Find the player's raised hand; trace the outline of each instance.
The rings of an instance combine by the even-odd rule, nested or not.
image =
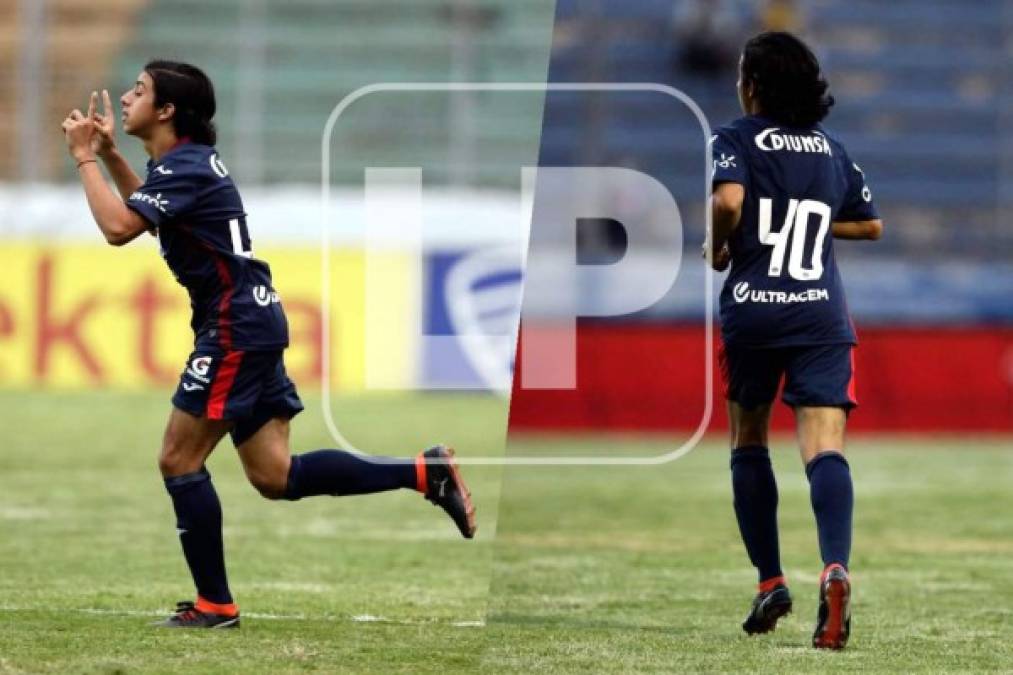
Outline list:
[[[68,147],[68,151],[75,160],[81,161],[93,158],[92,139],[95,132],[95,124],[93,120],[85,116],[79,109],[74,109],[68,116],[61,125]]]
[[[108,90],[103,89],[102,94],[103,113],[98,113],[98,92],[93,91],[90,98],[88,116],[94,123],[95,133],[92,138],[92,150],[98,156],[103,157],[115,149],[115,114]]]

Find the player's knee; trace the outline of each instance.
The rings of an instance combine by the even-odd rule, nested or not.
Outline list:
[[[739,403],[730,405],[729,413],[732,447],[739,447],[751,445],[767,445],[770,410],[770,405],[761,405],[754,408],[743,408]]]
[[[826,455],[837,455],[844,458],[844,451],[839,449],[841,444],[819,443],[810,443],[801,445],[801,456],[803,465],[808,466],[816,457]]]
[[[179,459],[181,455],[179,451],[179,445],[173,434],[167,431],[163,439],[162,447],[158,459],[158,467],[163,477],[178,475],[181,463]]]
[[[766,430],[743,427],[738,429],[734,436],[733,444],[737,447],[752,445],[767,445],[767,437]]]
[[[168,477],[181,475],[199,470],[203,463],[203,458],[201,453],[193,451],[179,435],[167,432],[163,439],[162,448],[158,460],[159,469],[163,477]]]
[[[287,476],[282,476],[263,473],[248,475],[249,482],[259,493],[263,497],[270,500],[278,500],[284,498],[286,492],[287,482]]]
[[[751,445],[766,445],[768,432],[766,419],[762,420],[741,419],[735,427],[733,434],[734,438],[733,442],[736,447]]]
[[[158,459],[158,465],[160,472],[163,477],[168,477],[182,475],[190,472],[188,463],[185,461],[180,453],[166,452],[163,450]]]

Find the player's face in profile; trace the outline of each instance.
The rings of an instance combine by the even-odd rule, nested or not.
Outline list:
[[[127,134],[138,136],[145,136],[145,131],[157,124],[157,113],[154,102],[155,98],[154,88],[152,79],[147,73],[142,71],[138,76],[133,87],[122,95],[120,101],[122,109],[121,117],[124,129]]]

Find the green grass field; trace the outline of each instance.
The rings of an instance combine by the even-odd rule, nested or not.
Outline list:
[[[199,633],[153,630],[147,624],[193,593],[175,538],[171,508],[154,465],[167,406],[165,395],[2,393],[3,447],[0,466],[0,672],[377,672],[551,671],[870,672],[1013,671],[1013,457],[1010,440],[853,438],[850,453],[857,498],[854,568],[855,598],[852,645],[843,653],[816,653],[808,647],[815,611],[815,581],[820,568],[806,484],[788,438],[776,443],[784,562],[796,599],[795,611],[772,636],[748,638],[738,628],[756,581],[735,532],[725,449],[715,438],[682,460],[659,467],[464,467],[480,510],[478,539],[464,542],[442,514],[411,492],[342,499],[316,498],[294,504],[266,502],[247,486],[230,445],[224,443],[209,464],[224,504],[230,578],[245,618],[240,631]],[[497,399],[434,395],[409,399],[341,399],[335,407],[347,436],[373,451],[406,453],[429,440],[448,440],[465,456],[502,453],[505,404]],[[297,451],[331,446],[314,400],[306,412],[293,427]],[[658,440],[583,439],[580,449],[640,454],[658,448]],[[528,441],[510,452],[573,452],[574,442]]]

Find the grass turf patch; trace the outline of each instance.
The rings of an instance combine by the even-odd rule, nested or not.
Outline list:
[[[245,617],[240,631],[196,633],[154,630],[147,625],[193,593],[174,533],[172,510],[154,463],[168,406],[163,395],[2,392],[0,398],[5,445],[0,464],[0,672],[242,672],[690,671],[881,672],[997,671],[1013,669],[1013,494],[1009,489],[1013,458],[1004,440],[855,437],[848,448],[856,489],[853,638],[847,652],[818,654],[808,647],[815,614],[819,558],[805,479],[789,438],[775,440],[773,456],[780,487],[783,561],[797,604],[773,635],[748,638],[739,629],[756,583],[735,529],[725,448],[714,438],[673,464],[654,467],[464,467],[479,509],[479,538],[464,542],[445,516],[409,491],[344,499],[315,498],[293,504],[265,502],[247,485],[227,440],[208,463],[223,502],[230,580]],[[499,398],[439,395],[338,399],[334,413],[347,436],[371,452],[406,455],[433,441],[449,441],[466,457],[502,453],[506,408]],[[507,450],[515,454],[617,453],[648,454],[662,446],[657,439],[599,437],[574,440],[530,439]],[[313,401],[293,425],[294,451],[332,446]]]

